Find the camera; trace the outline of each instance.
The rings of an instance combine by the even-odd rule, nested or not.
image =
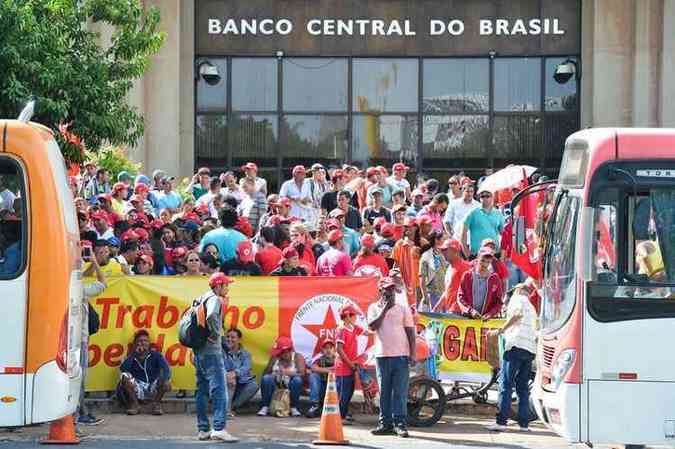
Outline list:
[[[88,245],[83,245],[82,248],[82,258],[86,260],[91,259],[92,255],[92,247]]]
[[[216,85],[220,82],[221,78],[218,67],[207,61],[205,61],[199,64],[198,70],[199,74],[204,80],[207,84],[212,86]]]
[[[556,82],[560,84],[564,84],[568,82],[572,77],[576,75],[578,79],[577,63],[571,59],[567,59],[561,63],[556,66],[553,77]]]

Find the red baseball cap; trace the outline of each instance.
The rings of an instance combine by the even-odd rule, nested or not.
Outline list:
[[[294,248],[294,247],[290,246],[285,248],[282,252],[282,257],[287,260],[295,257],[299,257],[298,251]]]
[[[306,170],[304,166],[300,165],[297,165],[293,168],[292,173],[292,174],[301,173],[306,173]]]
[[[164,224],[161,220],[157,219],[154,219],[150,224],[150,225],[152,228],[157,230],[162,228],[164,225]]]
[[[368,177],[369,177],[379,174],[377,173],[382,173],[375,167],[369,167],[366,171],[367,178]]]
[[[237,255],[242,262],[247,263],[254,261],[253,246],[249,240],[243,240],[238,243],[236,250]]]
[[[361,246],[371,249],[375,247],[375,240],[373,235],[371,234],[366,234],[361,237],[360,242],[361,242]]]
[[[134,228],[134,230],[133,230],[141,241],[145,241],[149,240],[149,235],[148,231],[142,228]]]
[[[287,197],[282,197],[281,199],[280,197],[276,204],[278,206],[291,207],[291,200]]]
[[[381,165],[376,167],[385,177],[389,175],[388,174],[387,168]]]
[[[206,204],[202,203],[195,207],[195,211],[198,213],[208,213],[210,212],[208,204]]]
[[[113,192],[117,193],[115,192],[121,191],[127,188],[127,187],[124,183],[120,182],[118,182],[113,185]]]
[[[404,221],[404,226],[407,227],[418,226],[418,223],[416,219],[412,217],[406,217]]]
[[[107,221],[108,219],[107,215],[103,212],[100,211],[93,214],[91,214],[91,219],[94,220],[102,220]]]
[[[279,336],[276,340],[273,347],[272,346],[271,355],[274,357],[278,357],[282,353],[286,351],[293,351],[293,344],[292,340],[288,337],[284,336]]]
[[[152,257],[144,254],[139,257],[140,260],[143,261],[149,265],[150,265],[151,268],[154,267],[154,261]]]
[[[381,236],[386,238],[391,237],[394,235],[395,231],[395,227],[394,225],[390,223],[386,223],[381,227],[380,232]]]
[[[233,282],[233,279],[220,272],[219,272],[212,274],[209,279],[209,286],[213,288],[214,287],[222,285],[227,285]]]
[[[395,163],[392,168],[393,171],[405,171],[409,169],[404,163],[398,162],[400,163]]]
[[[246,170],[253,170],[257,171],[258,169],[257,165],[255,163],[251,162],[248,162],[242,166],[241,169],[245,171]]]
[[[178,259],[184,257],[187,253],[187,249],[184,247],[180,246],[173,249],[171,254],[172,254],[173,259]]]
[[[337,242],[337,241],[342,239],[343,238],[343,234],[339,229],[335,229],[331,231],[330,231],[327,238],[329,242]]]
[[[134,189],[134,193],[147,192],[149,191],[149,187],[146,185],[142,183],[137,183]]]
[[[339,314],[340,318],[344,319],[345,316],[349,314],[358,315],[359,313],[355,306],[350,303],[348,303],[340,308],[339,310]]]
[[[460,183],[462,187],[467,186],[473,186],[474,184],[473,180],[471,178],[467,177],[463,177]]]
[[[462,252],[463,249],[461,244],[458,240],[454,239],[448,239],[442,244],[441,249],[452,249],[458,252]]]
[[[381,216],[382,217],[378,217],[374,220],[373,225],[376,229],[380,228],[386,224],[387,224],[387,221],[385,217]]]
[[[122,241],[133,240],[139,240],[140,238],[138,234],[132,229],[129,229],[122,234],[121,239]]]

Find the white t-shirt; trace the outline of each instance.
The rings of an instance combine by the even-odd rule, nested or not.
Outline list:
[[[282,184],[279,193],[279,197],[287,197],[296,201],[292,201],[290,211],[290,215],[308,221],[312,221],[318,214],[318,210],[312,207],[310,203],[306,205],[301,204],[297,201],[305,199],[312,199],[310,183],[305,179],[300,189],[294,180],[290,179]]]
[[[13,211],[14,200],[18,197],[14,193],[7,189],[0,192],[0,210],[8,210]]]
[[[462,198],[454,200],[451,200],[446,211],[443,221],[451,226],[453,233],[453,238],[459,240],[460,240],[464,221],[468,214],[475,209],[480,207],[480,203],[478,201],[474,200],[467,204]]]
[[[513,316],[519,314],[523,317],[504,332],[505,351],[515,347],[522,349],[534,354],[536,353],[536,336],[537,338],[536,323],[537,317],[536,312],[528,297],[521,294],[514,294],[511,298],[507,307],[506,316],[507,321]]]
[[[387,178],[387,182],[398,190],[401,190],[405,192],[405,191],[411,187],[409,182],[406,178],[402,178],[399,182],[393,175]]]

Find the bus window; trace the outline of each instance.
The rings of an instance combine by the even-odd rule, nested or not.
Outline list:
[[[19,167],[14,161],[8,158],[0,158],[0,279],[6,280],[18,277],[23,271],[25,255],[25,208],[23,204],[23,177]]]
[[[595,208],[593,236],[593,280],[616,285],[616,262],[617,217],[618,191],[615,189],[610,189],[601,193]]]

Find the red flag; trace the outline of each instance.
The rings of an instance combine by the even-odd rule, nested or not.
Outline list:
[[[526,239],[525,243],[526,247],[526,252],[520,253],[511,249],[511,259],[513,263],[531,277],[538,280],[542,280],[542,268],[539,245],[539,239],[536,233],[536,218],[539,195],[535,193],[528,195],[519,202],[517,213],[513,216],[519,216],[524,218],[525,235]],[[525,188],[529,185],[526,177],[525,172],[523,182]]]

